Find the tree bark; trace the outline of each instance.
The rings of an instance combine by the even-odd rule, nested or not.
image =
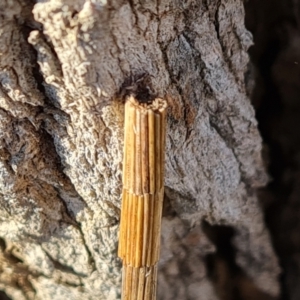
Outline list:
[[[239,0],[169,1],[117,1],[57,0],[30,2],[23,0],[6,0],[0,4],[0,175],[0,249],[0,287],[11,299],[119,299],[121,275],[117,249],[120,209],[123,144],[124,96],[131,93],[142,93],[167,99],[169,106],[167,126],[165,204],[162,233],[162,250],[159,268],[158,299],[232,299],[234,280],[242,291],[245,284],[265,296],[276,298],[279,292],[278,280],[279,268],[264,221],[256,190],[268,182],[262,158],[262,143],[245,81],[248,62],[247,50],[252,43],[252,35],[245,29],[243,2]],[[222,246],[213,238],[224,234],[228,246],[232,240],[233,260],[214,255],[222,252]],[[233,266],[239,270],[240,278],[228,278]]]

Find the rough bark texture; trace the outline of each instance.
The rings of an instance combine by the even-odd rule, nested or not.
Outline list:
[[[26,1],[6,0],[0,4],[0,204],[1,267],[0,286],[11,299],[120,299],[120,264],[116,254],[120,210],[123,139],[123,96],[134,88],[146,90],[150,94],[165,98],[169,101],[168,131],[166,155],[166,204],[163,225],[162,248],[159,277],[159,299],[233,299],[234,285],[238,286],[241,295],[250,289],[265,299],[278,296],[278,262],[272,248],[256,193],[256,189],[267,184],[267,179],[261,155],[262,143],[244,81],[248,60],[247,50],[252,43],[252,35],[245,29],[243,4],[241,0],[147,1],[116,1],[53,0],[30,4]],[[234,281],[225,277],[230,271],[225,259],[213,255],[222,251],[222,246],[213,236],[223,234],[228,247],[231,236],[234,255],[230,261],[241,276]],[[210,263],[214,265],[215,274],[208,273]]]

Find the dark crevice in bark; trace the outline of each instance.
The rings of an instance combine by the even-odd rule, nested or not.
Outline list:
[[[38,64],[38,54],[35,48],[30,44],[28,44],[30,48],[31,52],[34,57],[33,61],[32,62],[32,74],[34,78],[37,85],[37,88],[41,93],[44,97],[44,100],[47,106],[43,108],[43,112],[46,108],[53,108],[60,109],[60,105],[58,99],[50,99],[48,95],[47,94],[45,86],[44,78],[41,72],[40,71],[40,67]],[[61,73],[63,73],[62,72],[57,55],[51,46],[47,43],[45,39],[43,39],[45,43],[49,46],[49,50],[50,49],[54,59],[57,61],[56,66],[57,68],[59,65],[59,69]],[[40,33],[43,38],[44,36],[41,30]],[[61,113],[66,114],[64,111],[60,110]],[[27,41],[28,39],[29,33],[26,38]]]
[[[37,23],[34,19],[32,12],[35,2],[30,0],[29,2],[28,0],[28,4],[26,7],[26,12],[28,12],[24,14],[24,10],[22,17],[24,18],[24,22],[20,21],[20,19],[16,19],[19,26],[20,31],[21,31],[25,41],[27,42],[27,46],[29,47],[30,51],[30,61],[32,69],[31,70],[37,86],[37,88],[41,93],[41,95],[45,95],[45,89],[43,85],[43,77],[41,73],[40,72],[37,57],[38,56],[36,51],[32,45],[28,43],[28,38],[32,30],[40,29],[38,25],[42,25]]]
[[[0,300],[11,300],[11,297],[10,299],[4,291],[0,291]]]
[[[47,153],[51,149],[53,150],[52,153],[55,153],[56,169],[60,171],[60,174],[66,182],[67,186],[71,187],[73,193],[77,194],[78,197],[84,202],[83,200],[77,192],[73,184],[68,177],[64,174],[64,167],[60,157],[56,149],[53,135],[46,130],[47,126],[42,126],[45,128],[42,131],[46,141],[43,145],[47,145]],[[54,118],[47,111],[49,107],[56,110],[58,109],[48,97],[46,96],[47,94],[45,90],[43,77],[40,71],[40,68],[37,62],[38,60],[38,54],[36,50],[33,46],[29,44],[33,53],[35,57],[34,62],[33,74],[38,86],[38,89],[42,92],[45,97],[46,105],[46,111],[44,107],[44,111],[47,114],[47,118],[51,118],[55,122]],[[95,261],[89,248],[85,240],[84,235],[82,231],[80,223],[77,222],[75,217],[72,212],[69,211],[68,207],[63,198],[59,197],[64,208],[64,212],[66,215],[66,223],[75,226],[79,231],[89,258],[89,263],[92,268],[92,272],[96,270]],[[39,31],[43,39],[47,44],[52,52],[53,56],[57,61],[56,66],[60,66],[58,58],[53,46],[48,43],[42,31]],[[59,112],[67,118],[68,116],[65,112],[59,109]],[[57,189],[58,195],[61,193]],[[59,72],[62,72],[61,67]],[[58,267],[58,264],[54,265]],[[29,30],[28,33],[29,36]]]
[[[236,250],[232,243],[235,233],[233,228],[226,226],[213,226],[206,222],[202,222],[203,231],[216,247],[216,252],[212,254],[207,255],[205,259],[206,267],[208,271],[208,277],[212,282],[215,288],[217,294],[220,300],[250,300],[254,299],[269,300],[274,300],[276,299],[266,294],[258,289],[255,284],[236,263]]]
[[[18,257],[13,253],[12,249],[11,249],[7,251],[5,250],[7,249],[4,249],[3,253],[3,257],[4,256],[6,260],[15,265],[19,264],[23,264],[23,260]]]
[[[36,294],[36,292],[28,277],[28,275],[27,275],[23,277],[19,277],[17,281],[16,280],[16,285],[21,291],[25,299],[30,300],[32,299],[32,296],[29,296],[29,293],[33,293]]]
[[[231,243],[235,233],[232,227],[226,226],[213,226],[204,220],[202,226],[203,230],[207,236],[216,247],[217,251],[216,254],[212,254],[207,257],[207,264],[212,266],[214,256],[216,255],[221,257],[225,259],[229,266],[232,272],[236,272],[240,268],[236,265],[235,260],[236,250]],[[208,268],[212,273],[214,268],[208,267]]]
[[[216,6],[215,14],[214,18],[215,17],[214,23],[215,29],[217,35],[217,39],[220,41],[220,35],[219,28],[220,26],[218,18],[219,8],[221,4],[219,0]],[[220,44],[223,50],[223,47],[221,43],[221,41]]]
[[[22,260],[21,260],[12,253],[12,251],[4,251],[1,253],[0,251],[0,272],[1,270],[2,262],[5,267],[5,264],[9,264],[9,266],[12,270],[13,271],[13,275],[9,280],[9,284],[13,287],[17,287],[22,293],[26,300],[27,299],[33,299],[27,294],[31,293],[36,294],[36,291],[34,287],[31,283],[30,281],[30,277],[36,278],[37,277],[42,275],[34,272],[31,272],[28,267],[24,264]],[[1,293],[0,295],[0,300],[1,298]]]
[[[6,243],[4,239],[2,238],[0,238],[0,249],[1,251],[5,251],[6,247]]]
[[[48,134],[47,130],[42,127],[40,130],[41,140],[40,146],[41,145],[44,156],[46,159],[50,158],[51,160],[51,165],[56,168],[59,172],[61,177],[65,179],[67,179],[65,174],[63,172],[63,168],[64,168],[60,158],[56,151],[55,144],[53,136],[49,133]]]
[[[63,166],[58,154],[56,151],[54,143],[53,136],[47,132],[44,131],[44,132],[43,136],[46,137],[46,141],[43,144],[48,152],[51,148],[53,153],[55,153],[56,157],[56,165],[57,163],[56,169],[59,170],[61,175],[66,183],[64,184],[72,189],[72,193],[76,194],[82,201],[84,203],[83,199],[80,196],[77,192],[73,184],[68,177],[64,174],[63,170]],[[64,222],[71,225],[75,226],[76,229],[79,230],[82,239],[84,243],[83,243],[89,257],[89,261],[90,265],[94,271],[96,269],[95,264],[95,259],[94,259],[90,250],[85,240],[84,235],[81,228],[81,224],[76,221],[76,217],[73,213],[69,211],[67,204],[64,200],[63,198],[59,197],[64,208],[63,216],[65,213],[65,218]],[[59,196],[60,192],[59,189],[55,188],[57,191]],[[49,141],[51,141],[50,143],[49,145]],[[46,154],[45,157],[47,157]],[[48,147],[47,145],[48,142]]]
[[[130,6],[132,12],[135,18],[135,20],[134,24],[137,28],[138,20],[138,14],[135,7],[135,1],[133,0],[129,0],[128,2]]]
[[[53,264],[55,268],[56,269],[61,271],[65,273],[68,273],[73,274],[80,277],[86,277],[86,275],[78,273],[70,266],[68,266],[64,265],[55,259],[43,248],[42,248],[47,257],[48,257]]]

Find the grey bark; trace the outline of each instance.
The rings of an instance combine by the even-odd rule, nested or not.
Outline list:
[[[262,144],[252,106],[248,97],[244,77],[248,62],[247,50],[252,43],[251,34],[245,29],[243,4],[241,0],[179,1],[70,1],[39,1],[35,4],[27,1],[5,0],[0,4],[0,175],[0,230],[1,244],[0,288],[13,299],[120,299],[121,264],[116,255],[120,208],[123,135],[123,97],[139,79],[151,95],[167,98],[169,105],[165,189],[166,207],[164,212],[159,282],[159,299],[223,299],[209,276],[204,258],[218,250],[203,230],[202,222],[230,227],[234,230],[233,246],[236,251],[235,262],[248,278],[265,294],[275,297],[279,294],[278,279],[279,269],[257,197],[257,188],[265,185],[268,180],[261,154]]]

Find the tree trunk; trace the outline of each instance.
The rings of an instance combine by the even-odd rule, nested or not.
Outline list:
[[[11,299],[56,299],[120,299],[121,265],[117,253],[120,206],[123,145],[124,97],[129,94],[155,96],[167,99],[169,107],[167,123],[165,201],[162,235],[162,248],[159,266],[158,299],[195,299],[199,300],[232,299],[236,289],[242,294],[251,291],[263,299],[276,298],[279,292],[278,280],[279,268],[264,221],[256,190],[268,182],[262,158],[262,142],[244,78],[248,63],[247,51],[252,42],[252,35],[245,29],[243,2],[239,0],[143,1],[107,1],[61,0],[39,1],[35,4],[25,0],[3,0],[0,6],[0,80],[0,249],[0,287]]]

